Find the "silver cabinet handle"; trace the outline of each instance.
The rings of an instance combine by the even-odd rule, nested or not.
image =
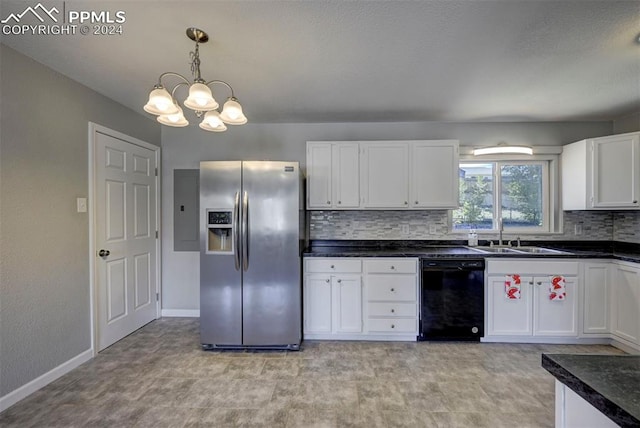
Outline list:
[[[340,283],[343,281],[340,279],[338,279],[337,282]]]
[[[332,203],[329,201],[325,202],[329,205]]]
[[[393,292],[396,290],[393,288],[391,288],[390,291]]]
[[[391,313],[395,313],[395,309],[391,309]]]
[[[395,327],[394,323],[393,325],[392,323],[391,328],[394,329]]]
[[[330,279],[326,279],[325,281],[326,283],[330,283]]]
[[[405,201],[404,204],[407,205],[408,205],[408,201]]]
[[[333,265],[330,266],[331,269],[335,269],[335,266]]]
[[[390,268],[391,270],[395,270],[395,266],[393,265],[391,265]]]
[[[341,204],[341,201],[338,201],[338,204]]]
[[[101,257],[106,257],[110,255],[110,251],[109,250],[101,249],[100,251],[99,249],[98,255]]]
[[[639,201],[635,200],[631,202],[634,204],[637,204],[638,202]]]
[[[542,283],[543,282],[539,281],[536,283],[538,286],[542,284]]]

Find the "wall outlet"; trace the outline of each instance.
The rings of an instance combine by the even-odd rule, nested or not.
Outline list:
[[[431,224],[430,226],[429,224],[429,234],[433,235],[437,233],[437,226],[435,224]]]
[[[83,213],[87,212],[87,198],[77,198],[77,212],[79,213]]]
[[[574,235],[582,235],[583,233],[583,227],[582,223],[578,223],[574,225]]]
[[[400,228],[401,232],[401,234],[405,235],[409,235],[410,231],[409,224],[401,224]]]

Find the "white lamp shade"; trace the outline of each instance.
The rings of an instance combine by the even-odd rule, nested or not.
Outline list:
[[[521,154],[532,155],[533,151],[531,147],[517,146],[499,146],[474,149],[472,154],[476,155],[501,154]]]
[[[171,96],[166,89],[161,87],[159,88],[155,88],[150,92],[148,102],[143,108],[146,112],[157,115],[164,115],[175,114],[179,111]]]
[[[210,89],[205,84],[199,83],[195,83],[190,86],[188,98],[184,101],[184,105],[189,108],[196,111],[209,111],[218,108],[219,105],[213,97]]]
[[[222,132],[227,130],[227,128],[223,122],[220,118],[220,114],[216,110],[212,111],[208,111],[205,115],[202,121],[199,125],[200,128],[208,131],[217,132]]]
[[[242,108],[235,98],[229,98],[224,104],[222,112],[220,113],[220,117],[225,124],[236,125],[241,125],[247,123],[247,119],[243,113]]]
[[[167,115],[161,115],[157,117],[158,122],[165,125],[175,127],[186,127],[189,123],[184,116],[182,109],[178,106],[176,106],[178,109],[178,113]]]

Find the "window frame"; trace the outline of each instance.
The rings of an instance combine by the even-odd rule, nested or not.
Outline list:
[[[504,233],[523,235],[545,235],[562,233],[562,212],[560,208],[559,169],[559,155],[553,154],[532,155],[534,156],[510,155],[500,155],[479,157],[470,155],[460,155],[459,164],[479,163],[484,164],[494,164],[493,191],[493,225],[491,229],[477,229],[476,231],[479,235],[499,233],[497,221],[502,211],[502,197],[501,193],[502,187],[501,166],[508,165],[542,165],[542,185],[543,219],[542,226],[528,228],[504,227]],[[455,229],[453,222],[453,210],[449,210],[449,228],[452,234],[465,235],[469,233],[467,229]]]

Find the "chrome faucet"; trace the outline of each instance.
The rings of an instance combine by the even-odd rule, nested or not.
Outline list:
[[[503,220],[502,218],[498,219],[499,238],[498,245],[501,246],[503,245],[503,230],[504,232]]]

